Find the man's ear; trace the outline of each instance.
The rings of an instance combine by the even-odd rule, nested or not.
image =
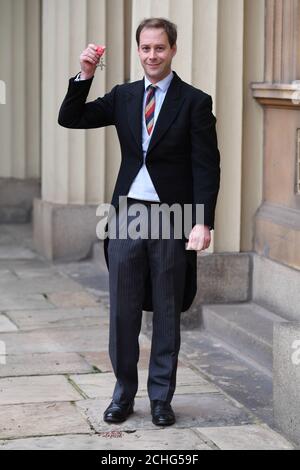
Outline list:
[[[177,51],[177,44],[174,44],[172,47],[173,53],[173,57],[176,55]]]

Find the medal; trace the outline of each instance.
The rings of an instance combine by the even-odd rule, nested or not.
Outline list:
[[[104,62],[103,57],[102,57],[107,47],[103,46],[98,45],[96,51],[97,53],[100,57],[99,64],[97,64],[97,67],[100,67],[102,71],[103,69],[106,65]]]

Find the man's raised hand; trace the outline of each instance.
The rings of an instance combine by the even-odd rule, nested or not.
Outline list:
[[[80,57],[81,73],[81,77],[83,80],[92,78],[94,76],[96,68],[102,55],[104,54],[106,47],[93,44],[89,44],[87,48],[81,53]]]

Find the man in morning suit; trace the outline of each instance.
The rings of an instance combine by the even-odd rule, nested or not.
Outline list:
[[[105,256],[109,272],[110,311],[109,352],[116,380],[111,403],[102,416],[107,423],[119,423],[127,419],[134,410],[134,400],[138,387],[139,337],[143,310],[153,310],[153,329],[147,387],[153,424],[160,426],[172,425],[175,421],[175,415],[170,403],[175,392],[178,357],[180,346],[180,323],[181,313],[190,307],[195,296],[197,287],[197,251],[208,249],[211,239],[211,231],[214,227],[215,208],[220,184],[220,159],[211,96],[181,80],[171,66],[177,50],[177,26],[164,18],[150,18],[142,21],[136,32],[139,58],[145,74],[143,79],[135,82],[118,85],[102,97],[90,102],[86,102],[100,56],[95,44],[89,44],[80,56],[81,72],[69,80],[69,88],[60,109],[58,123],[67,128],[87,129],[115,125],[121,148],[121,163],[111,203],[116,210],[117,227],[125,217],[127,222],[132,220],[129,209],[136,203],[142,204],[146,211],[145,219],[149,220],[152,206],[166,204],[170,207],[175,204],[192,206],[193,221],[188,235],[176,238],[173,223],[169,239],[162,236],[162,228],[159,221],[158,236],[151,238],[148,231],[144,237],[107,237],[104,242]],[[203,205],[203,217],[201,221],[195,218],[195,205]],[[125,213],[119,202],[122,197],[127,201]]]

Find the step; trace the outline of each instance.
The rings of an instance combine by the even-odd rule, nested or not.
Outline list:
[[[273,365],[273,326],[275,322],[282,322],[286,320],[274,313],[253,302],[244,302],[246,303],[222,304],[216,304],[204,305],[202,309],[202,321],[201,328],[219,338],[226,344],[233,348],[242,357],[247,358],[270,371],[272,371]]]

